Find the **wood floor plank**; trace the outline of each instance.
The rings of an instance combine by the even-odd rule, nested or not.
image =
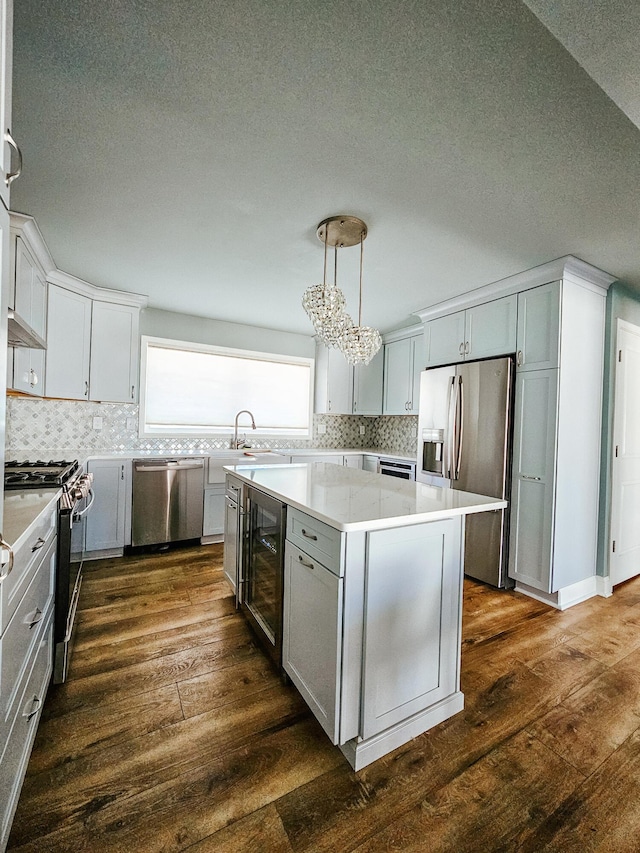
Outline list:
[[[192,770],[207,766],[227,753],[259,744],[270,732],[285,729],[309,718],[309,713],[298,694],[291,688],[278,685],[220,709],[161,728],[125,743],[121,743],[37,773],[27,773],[12,833],[12,844],[18,846],[85,821],[88,817],[116,800],[126,803],[142,792],[175,779],[184,779]]]
[[[270,804],[244,817],[187,848],[189,853],[294,853],[274,804]]]
[[[240,636],[250,636],[249,629],[244,620],[238,619],[235,613],[229,613],[216,619],[205,620],[126,639],[108,644],[74,649],[71,665],[71,671],[74,679],[128,666],[144,660],[156,659],[197,646],[206,645],[213,642]]]
[[[527,730],[587,776],[616,751],[626,738],[640,726],[640,669],[631,667],[617,669],[610,668],[567,698],[543,717],[529,726]]]
[[[605,620],[601,618],[597,623],[585,630],[581,631],[571,644],[575,648],[585,653],[607,665],[612,666],[632,652],[640,648],[640,625],[627,621],[623,618],[617,619],[609,618]]]
[[[100,703],[111,703],[137,694],[146,693],[155,688],[193,678],[199,675],[229,667],[252,656],[262,656],[257,642],[250,634],[244,634],[203,645],[197,645],[162,657],[149,659],[114,670],[108,670],[82,678],[70,680],[60,687],[58,705],[62,701],[67,709],[76,711],[80,709],[92,707]]]
[[[78,608],[77,619],[78,625],[95,626],[107,624],[111,625],[114,621],[125,620],[156,613],[160,613],[191,604],[188,589],[176,590],[165,589],[158,591],[154,591],[149,595],[143,595],[132,597],[126,600],[118,600],[113,603],[87,609]]]
[[[355,849],[355,853],[386,853],[401,850],[405,853],[470,853],[512,850],[520,850],[523,842],[564,799],[582,782],[584,777],[534,739],[520,732],[484,757],[450,783],[392,822],[383,830]]]
[[[271,662],[261,653],[235,664],[229,671],[217,669],[196,677],[180,681],[177,686],[184,716],[191,717],[222,706],[271,686],[280,679]]]
[[[99,808],[85,814],[82,820],[58,828],[38,840],[49,853],[67,853],[71,850],[89,849],[94,853],[138,850],[147,853],[177,853],[264,806],[345,760],[331,745],[315,720],[306,719],[262,737],[258,744],[233,750],[220,757],[210,756],[207,762],[184,772],[180,775],[123,797],[117,795]]]
[[[638,729],[580,786],[550,815],[537,831],[522,847],[519,853],[600,853],[636,853],[640,848],[640,730]]]
[[[41,722],[38,729],[30,769],[31,773],[38,773],[62,763],[66,763],[87,755],[91,752],[104,749],[118,743],[127,743],[133,739],[183,719],[183,713],[176,683],[141,694],[128,695],[123,699],[109,704],[100,702],[80,711],[67,713]]]
[[[78,624],[76,648],[84,648],[97,646],[116,639],[120,641],[129,638],[143,636],[150,633],[176,627],[199,623],[203,620],[217,618],[235,613],[235,603],[230,596],[196,605],[190,604],[184,607],[174,608],[169,611],[140,615],[133,617],[117,619],[117,629],[113,623],[106,622],[96,625]]]

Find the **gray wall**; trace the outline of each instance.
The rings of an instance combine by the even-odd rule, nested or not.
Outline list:
[[[273,330],[250,324],[252,320],[259,321],[259,310],[247,306],[247,325],[233,323],[185,314],[176,313],[153,308],[147,308],[141,312],[140,328],[141,334],[151,336],[191,342],[288,355],[313,358],[315,354],[314,337]]]
[[[606,319],[602,440],[600,497],[597,574],[608,577],[608,564],[610,533],[611,486],[611,463],[613,452],[613,425],[616,355],[617,320],[621,319],[640,326],[640,295],[631,291],[621,282],[615,282],[608,291]]]

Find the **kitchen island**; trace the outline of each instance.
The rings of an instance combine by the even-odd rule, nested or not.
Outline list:
[[[274,551],[282,550],[258,512],[252,511],[252,494],[262,493],[286,506],[282,628],[282,665],[333,742],[338,745],[354,769],[359,769],[463,709],[464,697],[460,690],[461,616],[465,516],[471,513],[502,510],[506,501],[415,483],[327,463],[228,467],[228,478],[242,483],[250,499],[246,508],[249,529],[242,538],[246,549],[256,540]],[[250,572],[244,559],[246,574],[238,585],[245,599],[261,595],[261,579]]]

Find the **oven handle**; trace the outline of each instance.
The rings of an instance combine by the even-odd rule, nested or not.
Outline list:
[[[14,563],[14,552],[9,543],[5,541],[0,533],[0,549],[7,550],[8,554],[7,567],[6,571],[2,571],[2,566],[0,566],[0,583],[11,573]],[[2,565],[4,565],[3,561]]]
[[[79,520],[87,514],[91,508],[93,504],[95,499],[95,494],[91,488],[88,493],[88,497],[90,498],[89,502],[86,507],[82,510],[74,514],[74,520]]]
[[[70,604],[69,613],[67,621],[67,631],[62,641],[64,643],[69,643],[72,635],[75,621],[76,613],[78,605],[80,588],[82,583],[82,575],[80,575],[79,580],[74,590],[72,600]]]

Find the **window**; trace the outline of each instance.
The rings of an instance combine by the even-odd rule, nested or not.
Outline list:
[[[240,410],[247,409],[254,415],[257,430],[247,430],[254,436],[288,436],[305,439],[311,435],[314,359],[232,349],[142,336],[141,383],[141,431],[145,436],[206,435],[233,431],[235,417]],[[243,434],[251,419],[245,414],[240,421]]]

